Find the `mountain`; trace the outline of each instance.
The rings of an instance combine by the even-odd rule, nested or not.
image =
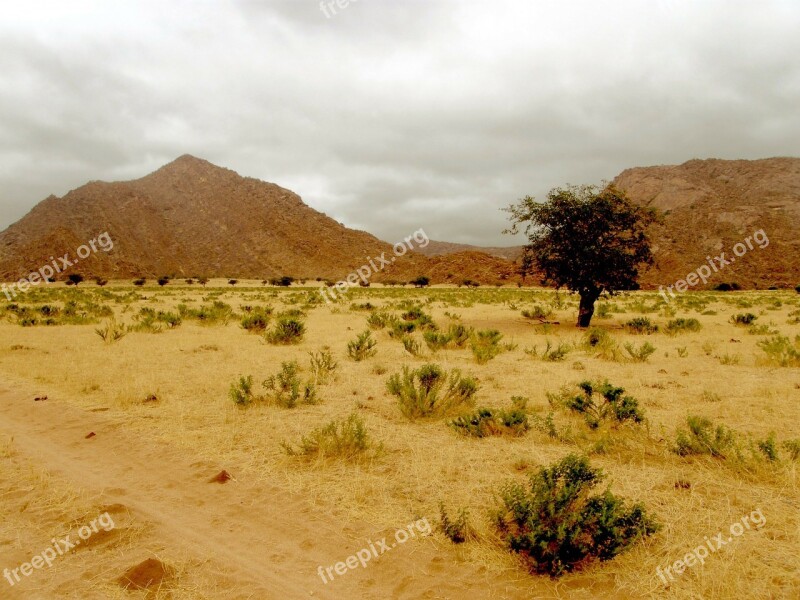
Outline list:
[[[383,253],[393,257],[392,246],[365,232],[350,229],[306,205],[297,194],[273,184],[242,176],[187,154],[139,180],[109,183],[93,181],[60,197],[50,196],[36,206],[29,214],[0,234],[0,280],[15,280],[69,252],[74,262],[76,249],[106,231],[114,242],[113,252],[98,251],[69,269],[72,273],[110,278],[157,277],[161,275],[260,278],[290,275],[299,278],[342,278]],[[390,280],[407,281],[424,273],[436,281],[470,278],[486,283],[498,281],[498,273],[511,268],[498,259],[466,260],[459,255],[430,259],[411,251],[373,277],[375,281]]]
[[[800,285],[800,158],[771,158],[760,160],[691,160],[680,165],[627,169],[611,182],[627,193],[634,202],[659,209],[664,215],[663,223],[652,228],[651,235],[657,266],[644,275],[642,282],[647,287],[672,284],[725,251],[727,264],[708,281],[710,285],[726,282],[735,282],[746,288],[786,287]],[[762,229],[768,244],[761,248],[752,234]],[[734,248],[743,256],[734,256]]]
[[[431,240],[429,244],[424,248],[419,249],[420,253],[430,257],[437,256],[446,256],[457,253],[466,252],[478,252],[503,259],[513,261],[518,260],[522,253],[522,246],[496,247],[485,247]]]

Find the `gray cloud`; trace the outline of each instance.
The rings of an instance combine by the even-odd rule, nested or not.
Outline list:
[[[585,1],[356,0],[327,19],[316,0],[244,0],[237,2],[103,3],[87,1],[65,5],[53,2],[13,9],[0,28],[0,228],[9,225],[51,192],[60,195],[90,179],[126,179],[141,176],[186,152],[249,175],[277,183],[298,192],[307,203],[341,221],[393,242],[421,226],[434,239],[492,245],[514,243],[500,234],[506,219],[500,208],[528,193],[542,198],[551,187],[567,183],[599,182],[630,166],[677,163],[696,157],[749,158],[799,154],[800,55],[800,5],[790,0],[746,1],[624,0],[607,5]]]

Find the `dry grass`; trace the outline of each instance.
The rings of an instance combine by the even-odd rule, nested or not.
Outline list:
[[[573,327],[576,301],[567,295],[559,308],[552,291],[498,289],[464,290],[395,290],[376,288],[351,291],[349,299],[336,305],[306,306],[306,336],[297,346],[274,346],[240,328],[236,318],[226,325],[203,326],[187,320],[176,329],[156,334],[131,332],[113,345],[103,344],[91,325],[23,328],[0,317],[0,374],[11,379],[20,378],[87,408],[107,407],[133,430],[146,430],[184,447],[198,457],[233,466],[251,478],[265,478],[291,491],[302,491],[323,511],[392,528],[419,514],[435,522],[439,504],[468,508],[478,537],[462,546],[466,559],[494,571],[519,568],[513,557],[499,545],[486,516],[496,504],[494,493],[501,484],[577,450],[592,452],[592,463],[602,467],[614,492],[645,504],[664,526],[661,532],[616,559],[562,579],[553,590],[562,597],[592,589],[597,598],[614,590],[629,597],[706,598],[799,598],[800,499],[796,461],[734,463],[730,461],[679,457],[670,451],[676,431],[688,414],[703,415],[757,440],[774,431],[779,441],[800,437],[800,369],[763,366],[757,337],[727,322],[731,315],[748,310],[793,340],[800,327],[787,321],[800,302],[798,294],[783,292],[686,295],[686,300],[705,300],[699,308],[672,303],[677,315],[665,315],[664,309],[646,314],[662,330],[674,316],[698,318],[702,331],[671,336],[660,333],[644,337],[626,333],[621,324],[643,314],[635,309],[655,305],[658,295],[641,292],[610,300],[611,307],[624,311],[593,323],[609,331],[618,344],[649,342],[657,349],[647,363],[603,360],[579,348],[582,334]],[[478,378],[477,405],[510,408],[512,395],[529,397],[529,410],[542,417],[551,411],[546,394],[585,379],[608,379],[638,399],[647,419],[646,427],[588,431],[580,418],[556,411],[554,418],[559,427],[571,427],[575,441],[564,443],[535,430],[520,438],[463,439],[441,421],[408,422],[386,390],[386,379],[404,364],[414,369],[428,361]],[[347,342],[366,327],[367,312],[349,309],[351,302],[367,302],[396,313],[401,300],[417,300],[442,328],[453,322],[444,313],[458,313],[467,327],[499,330],[515,348],[479,365],[468,350],[440,350],[433,356],[412,357],[385,330],[375,331],[377,357],[359,363],[347,359]],[[322,403],[288,410],[258,405],[243,411],[228,398],[229,385],[241,375],[252,375],[257,383],[278,370],[282,361],[299,360],[304,381],[311,375],[307,353],[329,346],[339,366],[333,381],[317,390]],[[333,419],[344,419],[354,411],[363,417],[371,437],[384,445],[381,458],[365,463],[318,463],[302,468],[280,448]],[[665,588],[655,573],[758,507],[768,521],[762,531],[748,532]],[[169,287],[163,290],[147,289],[131,306],[110,302],[120,323],[129,323],[141,306],[174,311],[180,302],[196,308],[211,289]],[[303,306],[299,291],[250,288],[243,281],[234,289],[221,289],[219,298],[239,312],[242,305],[272,305],[277,311]],[[550,341],[575,347],[562,362],[535,361],[522,350]],[[524,318],[520,311],[536,304],[556,307],[548,319],[562,324],[541,326]],[[65,514],[80,513],[78,497],[57,492],[49,502]],[[0,445],[0,459],[12,461],[11,444]],[[3,522],[12,513],[7,496],[2,498]],[[386,375],[375,374],[375,363],[389,367]],[[737,364],[723,364],[725,355],[740,357]],[[33,475],[16,474],[24,481],[37,481]],[[130,290],[109,288],[116,295]]]

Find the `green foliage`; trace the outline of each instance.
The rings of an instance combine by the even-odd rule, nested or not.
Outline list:
[[[251,405],[256,399],[253,393],[253,376],[240,376],[238,381],[230,385],[229,396],[233,402],[239,406],[244,407]]]
[[[286,408],[293,408],[300,404],[314,404],[318,402],[314,383],[310,381],[303,385],[299,375],[299,364],[295,361],[282,363],[281,371],[265,380],[262,385],[270,394],[270,399],[279,406]]]
[[[541,358],[541,360],[549,362],[558,362],[564,360],[572,348],[569,344],[560,342],[557,346],[554,346],[548,338],[545,343],[545,347],[540,355],[537,346],[534,346],[532,350],[525,350],[526,353],[536,358]]]
[[[445,416],[473,402],[473,398],[479,386],[474,379],[462,376],[460,370],[454,370],[448,373],[435,364],[426,364],[413,371],[404,366],[402,372],[392,375],[387,382],[387,389],[390,394],[398,398],[400,410],[409,419],[424,417]]]
[[[546,202],[541,203],[529,196],[506,209],[511,215],[512,226],[508,231],[516,234],[522,224],[529,240],[526,250],[537,270],[542,273],[545,282],[579,293],[585,304],[593,310],[594,302],[604,293],[613,293],[619,290],[636,289],[640,268],[654,263],[647,229],[656,219],[655,211],[640,206],[630,201],[623,192],[612,186],[601,188],[594,186],[570,186],[551,190]],[[591,313],[580,312],[579,325],[588,327]]]
[[[475,332],[470,341],[470,346],[474,357],[479,364],[484,364],[499,355],[504,349],[499,345],[503,337],[501,333],[497,330],[479,330]]]
[[[384,329],[391,321],[389,314],[384,312],[374,312],[368,317],[367,321],[368,325],[373,329]]]
[[[597,357],[605,360],[616,361],[620,360],[620,354],[618,344],[606,330],[596,327],[590,329],[584,334],[582,344],[583,349]]]
[[[105,343],[110,344],[121,340],[126,334],[124,326],[116,323],[116,322],[113,318],[106,322],[105,326],[95,329],[95,332]]]
[[[428,287],[430,284],[430,279],[426,276],[419,276],[412,281],[408,282],[416,287],[421,288]]]
[[[610,420],[620,423],[628,421],[635,423],[640,423],[644,421],[644,417],[636,399],[629,395],[623,396],[624,392],[623,388],[611,385],[608,381],[602,382],[592,382],[587,380],[580,383],[576,386],[582,391],[577,395],[573,395],[566,389],[559,395],[548,395],[551,405],[563,407],[572,411],[582,414],[587,424],[592,429],[598,428],[603,421]]]
[[[250,333],[263,334],[267,328],[273,311],[273,307],[257,307],[249,308],[246,312],[241,321],[241,327]]]
[[[776,436],[775,432],[770,432],[767,438],[756,443],[759,450],[764,456],[768,460],[771,462],[777,462],[779,458],[778,455],[778,448]]]
[[[491,436],[500,436],[507,435],[513,437],[523,436],[530,428],[525,410],[518,408],[514,408],[507,410],[481,408],[470,414],[460,416],[451,422],[450,426],[459,433],[466,436],[481,438]]]
[[[515,482],[506,484],[500,491],[501,506],[495,516],[496,526],[511,551],[520,555],[532,572],[557,577],[570,571],[579,570],[594,560],[610,560],[639,540],[658,531],[659,524],[646,514],[645,508],[639,504],[628,507],[625,501],[608,490],[592,496],[591,491],[603,480],[602,470],[592,468],[585,457],[569,455],[554,465],[542,468],[531,477],[527,486]]]
[[[300,456],[305,458],[328,459],[336,459],[348,461],[355,461],[364,457],[371,448],[372,443],[364,421],[359,415],[353,413],[343,420],[334,420],[322,427],[315,429],[307,436],[303,436],[299,443],[299,447],[295,448],[288,444],[283,444],[284,450],[291,456]]]
[[[305,333],[305,326],[302,320],[296,317],[283,315],[279,317],[273,329],[268,332],[265,337],[270,344],[279,345],[288,345],[300,343]]]
[[[401,337],[404,348],[408,353],[415,357],[420,356],[422,350],[419,342],[409,335],[405,335]]]
[[[310,358],[310,363],[313,380],[316,385],[325,385],[331,381],[339,364],[334,359],[328,347],[325,347],[318,352],[309,352]]]
[[[702,327],[699,321],[693,318],[677,318],[668,322],[666,329],[666,333],[670,335],[676,335],[682,333],[700,331]]]
[[[440,503],[440,515],[441,519],[440,524],[441,529],[444,535],[454,543],[459,544],[463,543],[468,539],[473,536],[472,528],[469,524],[469,511],[465,508],[460,509],[455,519],[451,518],[444,506],[444,503]]]
[[[686,428],[678,428],[674,450],[679,456],[700,455],[708,454],[715,457],[726,458],[734,448],[734,435],[732,431],[723,425],[714,426],[709,418],[689,415],[686,420]]]
[[[548,318],[552,315],[552,309],[547,307],[543,307],[539,305],[535,305],[529,310],[523,310],[521,314],[524,318],[535,320],[544,320]]]
[[[637,317],[625,323],[624,326],[631,334],[643,334],[647,335],[656,333],[658,330],[658,326],[652,324],[649,318],[645,317]]]
[[[372,336],[370,331],[367,330],[358,335],[356,339],[349,342],[347,346],[348,350],[348,354],[353,360],[358,362],[374,356],[378,353],[376,349],[377,341]]]
[[[217,300],[209,305],[202,305],[197,309],[189,309],[186,305],[182,304],[178,306],[179,314],[184,319],[188,319],[195,320],[204,325],[222,324],[223,325],[227,324],[233,316],[233,310],[231,306],[221,301]]]
[[[767,362],[771,364],[783,367],[800,367],[800,336],[797,336],[793,345],[788,337],[782,336],[775,336],[771,338],[759,341],[758,346],[764,351],[767,356]]]
[[[798,439],[787,440],[783,442],[782,446],[789,454],[790,459],[795,461],[800,460],[800,438],[796,438]]]
[[[624,344],[624,347],[633,362],[647,362],[648,359],[657,349],[648,342],[644,342],[637,348],[633,343],[628,343]]]
[[[739,314],[732,316],[729,321],[734,325],[743,326],[748,326],[754,323],[754,322],[758,317],[751,313],[739,313]]]

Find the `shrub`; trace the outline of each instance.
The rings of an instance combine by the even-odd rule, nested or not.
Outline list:
[[[686,428],[678,428],[674,450],[679,456],[699,455],[708,454],[715,457],[725,458],[734,446],[734,433],[723,425],[715,427],[708,418],[689,415],[686,420]]]
[[[406,335],[401,338],[404,348],[407,352],[413,356],[420,356],[421,352],[421,346],[411,335]]]
[[[427,331],[423,333],[423,338],[429,349],[434,352],[445,348],[450,344],[451,340],[450,336],[447,334],[434,331]]]
[[[133,285],[139,287],[144,286],[146,282],[146,278],[140,278],[132,281]]]
[[[100,328],[96,328],[95,332],[105,343],[110,344],[118,341],[123,338],[126,334],[124,326],[116,323],[115,319],[111,319],[106,322],[105,326]]]
[[[196,320],[202,324],[206,325],[219,324],[227,324],[233,315],[233,310],[231,306],[218,300],[209,305],[202,305],[197,309],[190,309],[185,305],[182,304],[178,306],[180,317]]]
[[[800,366],[800,336],[797,336],[793,345],[788,337],[782,336],[775,336],[771,338],[759,341],[758,346],[766,353],[768,362],[783,367],[796,367]]]
[[[459,370],[454,370],[448,373],[435,364],[426,364],[413,371],[404,366],[402,372],[392,375],[387,382],[387,391],[398,398],[400,410],[408,418],[443,416],[449,414],[465,405],[471,404],[478,387],[477,381],[469,377],[462,377]]]
[[[450,425],[454,430],[463,435],[480,438],[491,436],[500,436],[505,435],[516,437],[524,435],[530,428],[525,410],[514,408],[507,410],[501,410],[481,408],[468,415],[463,415],[452,421]]]
[[[530,310],[523,310],[521,314],[524,318],[535,320],[544,320],[548,318],[552,315],[552,309],[547,307],[543,307],[538,305],[534,305]]]
[[[474,330],[459,323],[449,325],[447,336],[450,338],[450,345],[455,348],[465,348],[473,334]]]
[[[667,334],[672,335],[688,332],[698,332],[702,327],[699,321],[693,318],[678,318],[668,322],[666,329]]]
[[[789,455],[792,460],[800,460],[800,438],[789,440],[783,442],[782,446],[786,449]]]
[[[361,361],[376,355],[378,350],[374,349],[378,342],[371,336],[371,331],[367,330],[360,334],[359,334],[355,340],[348,342],[348,355],[355,361]]]
[[[582,346],[586,351],[591,353],[600,359],[615,361],[619,360],[620,356],[618,344],[606,330],[594,327],[588,330],[584,335]]]
[[[577,395],[572,395],[568,390],[564,390],[560,395],[548,395],[551,405],[560,406],[583,415],[588,426],[593,429],[598,427],[604,420],[613,420],[619,423],[630,421],[640,424],[644,419],[637,400],[631,396],[623,396],[624,388],[616,387],[606,381],[601,383],[588,381],[583,381],[576,386],[582,391]]]
[[[751,325],[758,317],[751,313],[741,313],[731,317],[729,321],[734,325],[745,326]]]
[[[570,455],[552,466],[542,468],[531,477],[527,486],[517,483],[506,484],[500,491],[502,505],[495,515],[496,526],[511,551],[520,555],[532,572],[557,577],[567,572],[581,569],[593,560],[610,560],[640,539],[656,532],[660,527],[656,521],[647,515],[643,506],[638,504],[628,507],[623,499],[607,490],[601,494],[591,495],[591,491],[603,480],[602,470],[592,468],[585,457]]]
[[[283,443],[284,450],[291,456],[302,456],[307,458],[330,459],[330,458],[351,461],[363,457],[372,446],[364,421],[358,414],[354,413],[342,421],[334,420],[324,426],[314,430],[307,436],[303,436],[299,443],[299,448],[293,448],[290,444]]]
[[[299,364],[295,361],[282,363],[281,371],[265,380],[262,386],[271,393],[271,398],[276,405],[286,408],[295,408],[299,403],[317,404],[316,390],[312,381],[302,385],[299,375]]]
[[[272,307],[257,307],[247,312],[247,314],[241,319],[241,327],[250,333],[263,334],[267,328],[273,311]]]
[[[243,407],[248,406],[256,400],[252,390],[253,384],[253,376],[240,376],[239,381],[231,384],[229,396],[236,404]]]
[[[648,342],[643,342],[639,348],[636,348],[634,344],[630,343],[626,343],[624,347],[634,362],[647,362],[648,359],[657,349]]]
[[[331,380],[335,372],[338,367],[338,363],[334,360],[329,348],[326,347],[316,353],[309,351],[312,376],[316,385],[325,385]]]
[[[757,447],[767,460],[771,462],[778,462],[778,448],[776,436],[775,432],[770,432],[767,438],[757,442]]]
[[[266,334],[266,338],[269,343],[277,345],[287,345],[300,343],[305,333],[305,326],[302,320],[298,318],[289,316],[280,316],[274,328]]]
[[[534,346],[532,350],[526,350],[527,353],[536,358],[540,358],[545,361],[552,362],[557,362],[562,360],[567,356],[571,349],[570,345],[566,343],[559,343],[558,346],[553,346],[549,339],[546,342],[545,347],[540,355],[538,351],[538,346]]]
[[[428,287],[430,284],[430,279],[426,276],[420,276],[409,282],[416,287],[421,288]]]
[[[645,317],[637,317],[625,323],[624,326],[631,334],[644,334],[648,335],[658,332],[658,326],[652,324],[649,318]]]
[[[501,333],[497,330],[479,330],[472,336],[470,344],[473,355],[479,364],[484,364],[491,360],[502,352],[502,347],[499,345],[503,337]]]
[[[800,285],[798,285],[795,287],[795,291],[799,294],[800,294]]]
[[[453,521],[449,515],[445,508],[444,503],[440,503],[440,514],[441,520],[440,527],[445,536],[454,543],[458,544],[463,543],[469,538],[473,536],[472,529],[469,524],[469,511],[465,508],[461,508]]]
[[[382,329],[386,327],[390,322],[390,317],[387,313],[383,312],[374,312],[368,317],[367,322],[369,326],[373,329]]]

